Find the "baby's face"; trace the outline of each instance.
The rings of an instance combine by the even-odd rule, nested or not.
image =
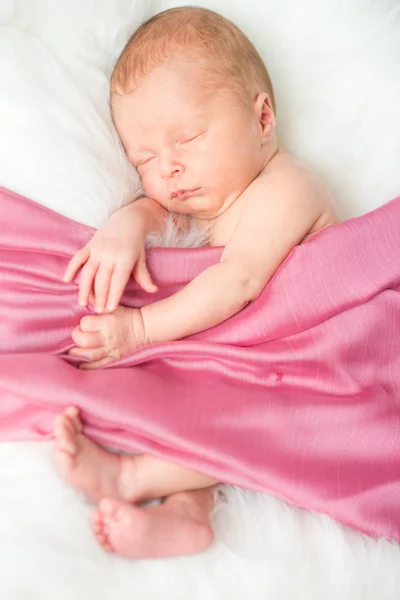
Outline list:
[[[179,70],[168,66],[157,67],[143,80],[138,88],[130,95],[113,97],[113,111],[115,124],[130,161],[137,169],[142,180],[145,195],[153,198],[166,208],[174,212],[192,215],[200,219],[212,219],[223,213],[237,198],[263,168],[263,155],[257,120],[250,109],[246,109],[233,93],[217,92],[206,97],[198,92],[196,69],[189,65],[183,65]]]

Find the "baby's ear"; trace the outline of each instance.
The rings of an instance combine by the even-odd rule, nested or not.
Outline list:
[[[255,101],[255,108],[256,116],[260,129],[260,133],[262,137],[269,138],[275,128],[276,123],[271,101],[269,95],[265,93],[260,93],[257,97]]]

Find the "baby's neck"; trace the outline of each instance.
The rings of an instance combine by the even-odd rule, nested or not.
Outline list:
[[[269,144],[265,146],[264,152],[265,156],[263,158],[262,166],[261,170],[259,174],[263,173],[272,166],[272,163],[275,163],[277,159],[283,152],[282,148],[280,148],[275,134]]]

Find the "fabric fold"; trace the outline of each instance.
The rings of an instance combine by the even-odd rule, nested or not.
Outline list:
[[[101,442],[132,451],[146,452],[201,471],[229,483],[271,493],[301,507],[321,512],[368,534],[400,539],[400,198],[363,217],[328,228],[293,250],[260,297],[243,311],[221,325],[182,341],[146,347],[103,369],[94,372],[82,371],[65,354],[71,344],[71,331],[87,311],[77,304],[77,282],[63,284],[62,275],[69,259],[90,237],[93,231],[6,190],[0,189],[0,440],[50,440],[54,415],[70,404],[80,407],[89,436]],[[146,294],[133,283],[129,285],[122,303],[136,307],[173,293],[218,259],[222,249],[162,249],[149,251],[149,268],[160,290],[156,296]]]

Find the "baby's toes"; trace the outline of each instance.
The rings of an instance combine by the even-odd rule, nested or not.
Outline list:
[[[82,432],[82,424],[81,420],[79,416],[79,412],[78,408],[77,408],[73,406],[67,408],[64,412],[65,417],[68,419],[69,423],[71,426],[74,433],[78,434]]]
[[[98,540],[100,545],[102,546],[105,551],[109,553],[113,553],[114,551],[113,547],[111,545],[107,540],[103,541]]]
[[[101,514],[96,510],[92,517],[92,529],[97,540],[100,545],[108,552],[113,552],[114,550],[110,542],[108,535],[108,530],[105,526]]]
[[[70,427],[68,422],[64,415],[65,414],[61,414],[56,417],[54,421],[54,433],[57,446],[64,445],[64,442],[70,437],[69,428]]]
[[[57,417],[55,421],[54,430],[56,445],[57,449],[62,452],[65,452],[72,455],[76,453],[77,451],[76,437],[77,433],[75,425],[71,422],[69,418],[62,414]]]

